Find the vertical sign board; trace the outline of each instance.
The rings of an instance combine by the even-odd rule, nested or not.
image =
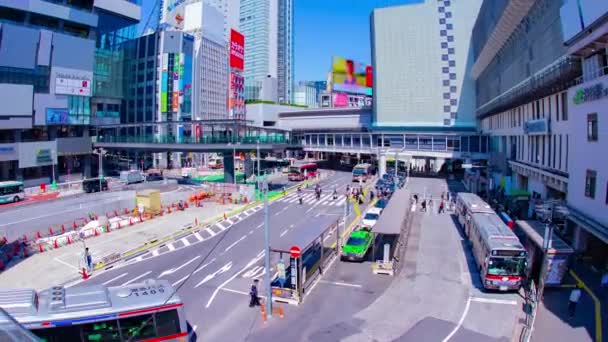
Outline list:
[[[178,112],[179,106],[179,74],[180,58],[180,54],[174,54],[174,61],[172,73],[173,88],[172,97],[172,112]]]
[[[278,280],[280,284],[281,288],[283,288],[286,280],[286,275],[285,262],[282,260],[284,259],[280,259],[277,264],[277,272]]]
[[[168,79],[168,54],[162,54],[161,57],[162,72],[161,75],[161,100],[160,98],[161,110],[162,114],[167,112],[167,103]]]
[[[298,289],[297,285],[298,277],[297,278],[298,272],[298,267],[297,262],[298,258],[290,257],[290,264],[291,286],[292,290],[296,293],[298,293]]]
[[[244,45],[245,43],[244,36],[236,30],[232,29],[231,31],[230,44],[230,55],[229,62],[230,68],[232,68],[240,71],[244,71]]]

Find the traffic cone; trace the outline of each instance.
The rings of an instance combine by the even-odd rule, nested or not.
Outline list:
[[[82,271],[82,279],[85,280],[89,278],[88,274],[87,273],[85,268],[83,266]]]
[[[67,237],[67,244],[70,245],[71,244],[71,240],[69,234]]]
[[[124,208],[123,212],[125,215],[129,213],[128,212],[127,208]]]
[[[77,227],[76,221],[73,221],[73,228],[76,229],[77,229],[78,225]]]
[[[121,224],[119,220],[117,223],[117,228],[120,229],[121,229]]]
[[[227,221],[227,216],[225,212],[223,216],[225,221],[226,219]]]
[[[42,244],[38,244],[39,252],[39,253],[43,253],[43,251]]]
[[[111,226],[109,222],[108,225],[106,228],[106,233],[110,233],[111,231]]]
[[[49,227],[49,235],[52,236],[53,235],[53,231],[52,227]]]
[[[54,248],[57,249],[58,247],[58,239],[55,239],[54,242]]]
[[[62,224],[61,229],[62,230],[62,234],[65,233],[65,228],[64,224]]]
[[[139,222],[143,222],[143,218],[141,214],[139,216]]]
[[[114,210],[114,217],[117,217],[118,215],[118,214],[117,210]]]
[[[36,235],[37,239],[40,239],[41,238],[41,234],[40,231],[37,231]]]
[[[98,236],[98,233],[97,228],[94,228],[94,236]]]
[[[199,219],[195,218],[195,226],[198,226],[198,220]]]

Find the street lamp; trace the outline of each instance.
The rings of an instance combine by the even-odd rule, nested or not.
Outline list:
[[[270,240],[269,213],[268,190],[268,184],[265,178],[263,182],[264,202],[264,227],[265,249],[265,256],[264,260],[265,264],[265,283],[267,295],[266,306],[266,312],[268,313],[268,317],[271,318],[272,316],[272,295],[270,273]]]
[[[93,154],[97,154],[99,157],[98,165],[99,183],[99,192],[103,191],[103,156],[108,152],[102,148],[100,148]]]

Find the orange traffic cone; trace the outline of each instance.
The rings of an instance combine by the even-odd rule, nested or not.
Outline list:
[[[58,243],[56,238],[54,241],[54,248],[57,249],[58,247]]]
[[[41,234],[40,231],[37,231],[36,237],[39,239],[41,238]]]
[[[52,227],[49,227],[49,235],[52,236],[53,235],[53,231]]]
[[[77,227],[77,225],[75,221],[73,221],[73,228],[76,229]]]
[[[132,218],[129,218],[129,223],[132,227],[133,223]]]
[[[83,266],[81,274],[82,275],[82,279],[85,280],[89,278],[88,274],[87,273],[85,268]]]
[[[94,228],[94,236],[98,236],[98,233],[97,228]]]
[[[72,243],[71,242],[70,236],[67,236],[67,243],[68,245]]]
[[[61,229],[62,230],[62,234],[65,233],[65,228],[64,224],[62,224]]]
[[[39,249],[39,253],[42,253],[43,251],[42,244],[38,244]]]
[[[227,216],[225,212],[223,216],[224,220],[227,220]]]
[[[120,229],[121,229],[121,224],[119,220],[117,223],[117,228]]]

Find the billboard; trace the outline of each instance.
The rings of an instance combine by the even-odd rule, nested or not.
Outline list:
[[[84,70],[80,70],[58,67],[53,66],[51,74],[52,85],[54,85],[53,89],[55,94],[84,96],[91,97],[91,84],[93,76],[93,72]]]
[[[42,142],[20,143],[18,148],[19,162],[19,168],[24,168],[48,165],[57,164],[57,147],[56,140],[52,141]]]
[[[244,70],[244,36],[236,30],[232,29],[231,31],[230,44],[230,68],[233,68],[242,71]]]
[[[229,111],[229,118],[234,119],[245,119],[246,111],[245,101],[244,86],[244,77],[240,74],[236,72],[230,72],[230,85],[228,105]]]
[[[332,78],[331,76],[332,90],[334,91],[372,96],[373,78],[373,70],[371,66],[358,62],[338,57],[333,57],[332,64]]]
[[[350,94],[339,92],[332,92],[332,107],[337,108],[360,108],[371,107],[372,101],[372,97],[370,96],[354,94]]]
[[[166,0],[162,9],[162,14],[161,23],[162,23],[180,30],[184,28],[185,6],[186,0]]]

